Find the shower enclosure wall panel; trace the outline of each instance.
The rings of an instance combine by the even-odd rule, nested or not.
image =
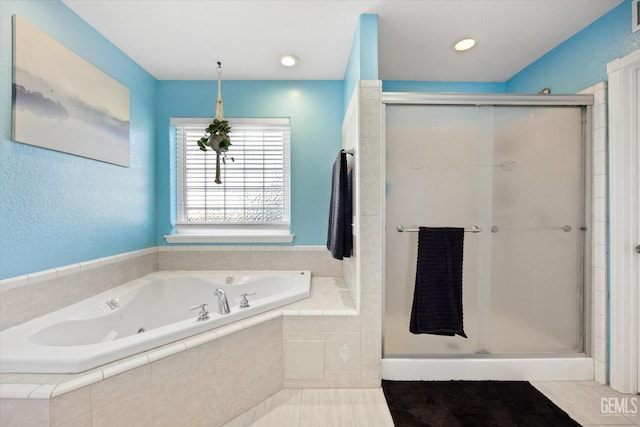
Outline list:
[[[481,355],[516,355],[576,353],[582,352],[582,260],[584,213],[583,113],[581,107],[515,107],[428,105],[387,105],[386,110],[386,237],[384,336],[384,357],[477,357]],[[465,233],[463,273],[463,298],[465,331],[469,338],[411,334],[408,328],[412,302],[417,254],[417,233],[399,233],[394,228],[399,224],[413,228],[418,226],[481,227],[481,233]],[[568,233],[563,230],[564,224],[572,228]]]

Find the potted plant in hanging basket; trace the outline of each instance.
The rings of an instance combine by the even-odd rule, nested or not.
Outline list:
[[[199,149],[206,152],[209,147],[216,152],[216,169],[215,184],[221,184],[222,182],[220,178],[220,157],[226,165],[227,152],[231,143],[228,135],[231,133],[231,128],[226,120],[220,120],[216,117],[211,124],[206,128],[204,136],[197,141]],[[230,160],[234,161],[233,156]]]

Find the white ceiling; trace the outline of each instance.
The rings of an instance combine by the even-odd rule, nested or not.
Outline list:
[[[308,79],[343,79],[359,15],[366,12],[379,15],[379,78],[385,80],[471,81],[504,81],[623,1],[617,0],[247,0],[61,0],[71,9],[155,77],[162,80],[216,79],[216,61],[222,61],[222,79],[279,80]],[[476,47],[465,53],[455,53],[451,47],[457,40],[470,35],[478,40]],[[282,67],[277,60],[283,53],[293,53],[301,59],[299,65],[290,70]]]

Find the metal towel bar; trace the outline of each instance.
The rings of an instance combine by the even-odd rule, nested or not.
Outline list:
[[[396,225],[396,231],[401,232],[417,232],[420,230],[417,228],[406,228],[402,225],[398,225],[397,227]],[[474,226],[470,228],[469,229],[465,228],[464,232],[477,233],[478,233],[482,231],[480,227],[476,226]]]
[[[501,228],[495,225],[491,227],[491,233],[497,233],[500,231],[516,231],[547,230],[545,231],[554,230],[560,230],[568,233],[572,231],[572,227],[569,225],[560,226],[556,227],[547,227],[525,228]],[[581,228],[581,230],[586,230],[586,228]]]

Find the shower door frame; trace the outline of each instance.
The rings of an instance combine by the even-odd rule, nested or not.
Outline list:
[[[381,192],[385,195],[386,171],[386,105],[481,106],[582,107],[584,183],[583,191],[585,231],[582,249],[582,307],[581,326],[582,350],[586,356],[590,356],[591,346],[591,272],[589,267],[591,263],[591,231],[587,221],[592,216],[591,184],[590,178],[593,173],[591,149],[592,139],[592,108],[594,101],[593,95],[524,95],[502,94],[463,94],[406,92],[383,92],[382,96],[381,165]],[[592,379],[593,373],[591,368],[591,378],[584,378],[589,375],[587,363],[581,363],[574,377],[568,372],[565,379]],[[384,325],[384,315],[386,271],[386,255],[382,262],[382,321]],[[386,227],[386,202],[383,196],[381,210],[383,227]],[[382,237],[382,253],[386,254],[386,234],[383,228]],[[385,361],[384,348],[385,336],[383,332],[383,366]],[[582,358],[584,362],[591,361],[591,358]],[[563,379],[560,372],[557,379]],[[567,363],[574,358],[566,358]],[[571,365],[565,365],[560,371]]]

